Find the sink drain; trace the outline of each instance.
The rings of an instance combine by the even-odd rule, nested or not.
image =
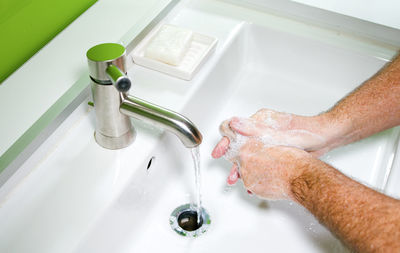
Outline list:
[[[172,229],[179,234],[183,236],[192,237],[196,237],[206,232],[211,222],[210,218],[207,212],[204,208],[201,208],[201,214],[198,220],[198,216],[197,209],[190,204],[186,204],[176,208],[172,213],[170,217],[170,224]]]

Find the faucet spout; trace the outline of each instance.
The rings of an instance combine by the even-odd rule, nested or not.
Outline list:
[[[193,148],[199,145],[202,141],[202,135],[192,122],[188,119],[180,114],[127,94],[131,86],[131,80],[126,74],[126,50],[122,45],[115,43],[104,43],[95,46],[87,51],[88,65],[96,117],[96,124],[95,139],[98,144],[108,149],[120,149],[128,146],[135,140],[135,131],[132,125],[129,117],[133,117],[161,128],[173,133],[177,136],[186,147]]]
[[[186,148],[193,148],[202,143],[202,135],[193,123],[187,118],[180,114],[159,106],[133,96],[128,95],[125,93],[121,93],[121,99],[120,112],[123,114],[143,121],[166,130],[176,135],[181,141]]]

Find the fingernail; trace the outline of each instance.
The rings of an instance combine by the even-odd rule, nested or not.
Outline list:
[[[247,193],[251,195],[254,194],[249,190],[247,190]]]
[[[240,128],[242,124],[241,120],[238,118],[233,118],[230,122],[229,126],[232,128]]]
[[[237,181],[231,181],[228,177],[227,182],[227,184],[230,186],[234,185],[236,182]]]
[[[235,120],[230,122],[230,128],[240,134],[243,135],[247,136],[253,130],[254,126],[248,119],[242,119],[238,118]]]
[[[237,181],[238,177],[238,173],[236,172],[235,172],[233,173],[229,176],[229,179],[232,181]]]
[[[233,185],[238,181],[238,177],[234,174],[233,174],[229,176],[228,175],[227,182],[229,185]]]

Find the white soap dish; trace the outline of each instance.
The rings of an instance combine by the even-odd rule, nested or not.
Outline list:
[[[151,41],[153,37],[157,34],[158,29],[155,29],[144,38],[134,49],[131,54],[134,63],[169,75],[186,80],[191,80],[200,68],[201,64],[202,66],[208,57],[213,51],[217,43],[217,39],[213,37],[194,32],[193,33],[193,37],[190,45],[187,51],[179,65],[175,66],[164,63],[144,56],[145,50],[147,46]]]

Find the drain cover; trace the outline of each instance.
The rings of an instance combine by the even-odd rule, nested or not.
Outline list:
[[[204,208],[201,208],[201,214],[198,220],[198,216],[197,209],[190,204],[186,204],[176,208],[172,213],[169,220],[172,229],[179,234],[183,236],[190,237],[196,237],[206,232],[211,222],[210,218],[207,212]]]

